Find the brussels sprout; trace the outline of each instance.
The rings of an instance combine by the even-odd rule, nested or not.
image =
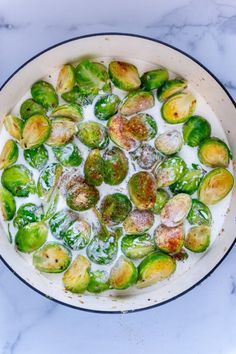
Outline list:
[[[174,273],[176,269],[176,261],[169,255],[160,251],[156,251],[145,257],[139,265],[138,268],[139,273],[137,287],[142,288],[152,285],[159,281],[163,280],[170,277],[172,273]]]
[[[50,273],[60,273],[67,269],[71,261],[71,254],[69,250],[67,248],[60,244],[56,242],[48,242],[39,249],[33,254],[33,263],[36,269],[37,269],[41,272]]]
[[[60,70],[57,81],[57,85],[56,90],[59,94],[62,94],[72,90],[75,84],[75,72],[74,67],[70,64],[64,64]]]
[[[159,225],[155,231],[154,234],[155,242],[158,248],[162,251],[168,253],[174,254],[179,252],[183,246],[184,240],[184,233],[183,226],[181,223],[181,225],[174,227],[168,227],[164,225]]]
[[[192,93],[188,92],[181,92],[183,93],[178,93],[172,96],[162,105],[161,110],[162,117],[167,123],[172,124],[177,124],[186,122],[194,112],[196,105],[196,100]]]
[[[121,183],[125,178],[127,176],[128,170],[128,161],[125,155],[122,150],[117,147],[112,147],[111,149],[107,149],[104,154],[103,156],[104,162],[104,181],[106,184],[113,185],[117,185]]]
[[[121,255],[112,268],[110,274],[110,283],[112,287],[112,288],[120,290],[125,289],[126,289],[136,283],[138,277],[138,273],[137,269],[131,260],[128,259]]]
[[[87,290],[92,293],[100,293],[109,289],[110,285],[109,284],[108,274],[105,271],[101,270],[97,270],[93,272],[90,272],[90,279]]]
[[[79,184],[80,185],[84,180],[83,176],[81,175],[81,171],[77,168],[72,168],[70,169],[65,169],[62,174],[60,180],[60,182],[58,186],[62,196],[63,196],[65,199],[67,195],[69,190],[75,187]]]
[[[168,72],[166,69],[162,68],[163,69],[157,69],[146,72],[142,75],[141,79],[142,87],[148,91],[159,88],[160,87],[168,80],[169,76]]]
[[[51,133],[46,143],[51,146],[58,147],[62,146],[69,142],[77,132],[77,128],[76,123],[69,119],[70,118],[59,117],[54,119],[51,122]]]
[[[67,269],[63,276],[63,281],[65,289],[73,293],[80,293],[84,292],[87,288],[90,280],[89,270],[90,272],[90,264],[89,260],[85,257],[81,255],[80,255],[75,258],[75,259],[71,266]]]
[[[207,173],[201,182],[198,191],[198,197],[200,201],[208,205],[213,205],[217,203],[227,196],[231,190],[233,186],[234,182],[234,177],[227,169],[219,167]]]
[[[193,225],[197,224],[198,225],[206,225],[210,226],[212,221],[212,217],[210,209],[203,203],[196,199],[192,199],[192,204],[191,208],[187,217],[188,222]]]
[[[168,201],[163,208],[160,213],[161,223],[169,227],[174,227],[179,225],[183,223],[184,220],[187,216],[191,208],[192,202],[191,197],[187,194],[181,193],[176,195],[170,199]]]
[[[204,118],[200,116],[196,115],[196,116],[189,117],[191,118],[183,125],[183,134],[184,142],[190,146],[195,147],[199,145],[201,141],[205,139],[210,137],[211,133],[211,127],[208,121]]]
[[[217,138],[213,137],[209,138],[208,138],[201,142],[198,151],[198,157],[201,163],[207,166],[212,167],[227,167],[229,164],[231,157],[231,153],[227,145],[221,140]]]
[[[20,252],[29,253],[34,251],[41,247],[45,242],[47,238],[48,232],[47,226],[44,222],[40,221],[40,222],[31,223],[19,228],[18,232],[16,234],[15,239],[15,243],[16,247]]]
[[[25,203],[27,204],[22,204],[17,211],[17,213],[13,221],[13,225],[18,228],[22,227],[28,224],[40,221],[42,217],[42,207],[40,206],[38,206],[33,203]]]
[[[163,189],[157,189],[156,194],[156,200],[154,205],[151,210],[154,214],[160,214],[160,213],[162,209],[166,204],[170,197],[167,191]]]
[[[111,117],[117,112],[120,101],[119,97],[117,95],[113,94],[106,94],[108,95],[101,96],[97,101],[94,108],[94,113],[97,118],[101,120],[107,120]]]
[[[149,211],[145,210],[141,210],[135,209],[135,210],[131,211],[128,216],[125,220],[123,224],[124,229],[127,234],[132,235],[142,234],[146,232],[147,230],[151,228],[154,222],[154,215]]]
[[[16,162],[18,158],[18,147],[15,141],[10,139],[6,141],[6,142],[4,145],[0,155],[0,169],[4,169],[10,166]]]
[[[116,61],[111,61],[109,65],[109,74],[112,81],[115,86],[122,90],[129,91],[135,90],[139,88],[141,84],[137,68],[132,64],[126,62]]]
[[[20,111],[21,118],[25,121],[34,115],[45,115],[46,111],[44,107],[40,104],[34,101],[34,100],[30,98],[26,100],[21,104]]]
[[[141,90],[139,91],[131,92],[126,96],[122,102],[120,109],[120,113],[126,116],[132,115],[141,112],[150,108],[154,106],[154,97],[152,93],[147,91],[143,91]]]
[[[103,183],[104,177],[104,162],[101,156],[99,149],[93,149],[89,154],[85,162],[84,167],[84,175],[87,183],[94,186],[99,186]]]
[[[88,122],[81,123],[78,128],[78,137],[81,142],[85,145],[91,148],[96,148],[103,149],[108,145],[109,141],[107,130],[103,125],[94,121],[86,121]]]
[[[12,220],[15,214],[16,210],[16,204],[13,195],[6,189],[2,187],[0,187],[0,207],[2,216],[5,221]]]
[[[21,197],[27,197],[30,193],[34,193],[35,191],[35,185],[33,180],[32,179],[31,173],[24,165],[18,164],[19,165],[14,165],[10,167],[9,167],[3,171],[1,179],[2,185],[11,192],[14,196]]]
[[[176,78],[171,80],[165,81],[165,82],[162,86],[158,88],[157,95],[159,101],[164,101],[173,95],[180,92],[187,87],[187,81],[183,79],[178,79]]]
[[[51,109],[57,106],[58,104],[58,97],[53,86],[49,83],[45,81],[41,80],[32,85],[31,90],[31,94],[34,100],[35,101],[46,109]]]
[[[123,253],[128,257],[133,259],[137,259],[142,258],[146,256],[155,250],[155,246],[153,240],[149,234],[143,234],[141,235],[126,235],[122,238],[121,243],[121,248]]]
[[[156,197],[156,182],[154,178],[150,173],[143,171],[142,171],[133,175],[129,180],[128,185],[128,189],[131,199],[137,208],[141,210],[149,209],[153,207],[155,203]]]
[[[23,149],[26,149],[35,148],[39,146],[45,142],[48,138],[50,134],[51,130],[51,126],[50,122],[47,118],[46,116],[40,115],[34,115],[29,118],[25,123],[23,127],[22,134],[22,139],[20,140],[20,144]]]
[[[115,194],[110,194],[105,196],[102,201],[100,209],[102,217],[105,223],[110,226],[116,225],[124,221],[128,215],[132,208],[132,205],[130,201],[126,195],[119,193],[113,193]]]
[[[187,166],[183,159],[177,156],[173,156],[175,157],[170,157],[166,159],[159,165],[154,168],[154,174],[157,180],[157,187],[159,188],[163,187],[167,187],[176,182],[181,178],[185,171]]]
[[[45,167],[41,172],[38,179],[37,186],[37,191],[39,198],[47,202],[49,202],[52,195],[54,191],[58,184],[62,171],[62,167],[60,164],[56,163],[51,163]]]
[[[79,166],[82,162],[82,157],[80,151],[75,143],[71,142],[63,146],[55,147],[52,148],[53,151],[57,159],[63,166],[72,167]]]
[[[155,140],[155,147],[162,153],[167,156],[172,155],[177,153],[181,150],[183,143],[182,135],[176,130],[165,131],[164,133],[159,135]]]
[[[123,149],[128,150],[126,151],[134,150],[137,146],[138,145],[135,139],[131,137],[131,136],[128,130],[128,120],[119,114],[118,114],[109,119],[107,126],[108,128],[108,133],[111,140],[117,145]]]
[[[140,168],[147,170],[150,169],[155,165],[159,165],[162,161],[164,157],[160,153],[155,150],[155,148],[148,144],[141,144],[135,151],[130,153],[131,158],[136,161]]]
[[[182,193],[193,194],[198,188],[201,181],[203,177],[203,171],[200,169],[186,169],[182,177],[176,182],[170,186],[170,190],[174,193]]]
[[[64,104],[59,106],[55,108],[54,109],[51,114],[52,117],[64,117],[69,118],[74,121],[76,122],[80,122],[83,118],[83,114],[81,106],[75,103],[67,103],[69,104]]]
[[[134,139],[140,141],[145,141],[153,139],[157,133],[157,124],[153,117],[151,115],[143,113],[140,113],[136,115],[131,117],[127,124],[127,127],[129,132]]]
[[[64,93],[61,96],[66,102],[73,103],[77,104],[81,106],[85,106],[91,104],[92,104],[93,101],[95,97],[93,94],[87,94],[81,91],[79,87],[75,86],[71,91]]]
[[[65,209],[59,211],[53,215],[49,222],[50,229],[53,236],[59,239],[62,239],[64,234],[73,223],[78,219],[78,215],[74,212],[70,210]]]
[[[24,156],[25,160],[29,163],[30,166],[36,169],[40,170],[43,168],[44,168],[48,161],[48,152],[44,145],[41,145],[37,147],[32,149],[28,149],[24,150]]]
[[[78,219],[71,224],[67,226],[69,227],[63,230],[62,229],[61,235],[63,239],[63,242],[70,248],[74,250],[79,250],[84,248],[89,243],[91,232],[91,227],[86,221]]]
[[[10,135],[14,138],[19,141],[21,139],[22,135],[23,124],[24,124],[23,120],[22,120],[15,116],[11,115],[8,115],[4,117],[4,121],[3,121],[5,128]]]
[[[191,228],[188,232],[184,241],[184,246],[191,251],[194,252],[198,253],[203,252],[209,247],[211,235],[211,231],[209,226],[205,225],[199,225]]]

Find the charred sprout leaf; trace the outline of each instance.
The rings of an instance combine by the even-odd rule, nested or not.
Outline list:
[[[141,78],[142,86],[145,89],[149,91],[155,89],[159,88],[168,80],[169,76],[168,72],[166,69],[162,68],[163,69],[157,69],[149,71],[144,73]]]
[[[211,133],[211,127],[208,121],[204,118],[196,115],[196,116],[189,117],[191,118],[183,125],[183,132],[184,142],[188,145],[192,147],[196,147],[197,146],[205,139],[210,137]]]
[[[51,114],[52,117],[64,117],[69,118],[74,121],[76,122],[80,122],[83,118],[83,114],[81,106],[75,103],[67,103],[69,104],[64,104],[59,106],[55,108],[54,109]]]
[[[158,88],[157,95],[159,101],[164,101],[170,97],[171,96],[182,91],[183,90],[187,87],[187,81],[183,79],[176,79],[178,78],[166,81],[165,82],[162,86]]]
[[[195,226],[190,229],[187,234],[184,242],[184,246],[191,251],[194,252],[198,253],[203,252],[208,248],[210,244],[211,232],[210,227],[206,225],[198,225],[200,226]]]
[[[151,115],[143,113],[140,113],[136,115],[131,117],[128,122],[127,125],[128,130],[131,135],[135,140],[142,141],[147,141],[153,139],[157,133],[157,124],[153,117]]]
[[[100,209],[102,217],[105,223],[110,226],[113,226],[123,222],[128,215],[132,208],[132,205],[130,201],[126,195],[119,193],[116,193],[105,196],[102,201]]]
[[[80,293],[84,292],[87,288],[90,280],[90,273],[89,275],[90,268],[90,264],[89,260],[85,257],[81,255],[80,255],[75,258],[75,259],[70,267],[65,272],[63,277],[63,281],[65,289],[73,293]]]
[[[151,228],[154,222],[154,215],[149,211],[145,210],[141,210],[135,209],[135,210],[131,211],[128,216],[125,220],[123,224],[124,229],[127,234],[132,235],[136,235],[145,233],[145,232]]]
[[[84,175],[87,183],[94,186],[99,186],[103,183],[104,177],[104,162],[99,149],[94,149],[89,153],[84,165]]]
[[[171,157],[164,160],[160,165],[155,167],[153,171],[157,181],[157,186],[158,188],[167,187],[176,182],[181,178],[185,171],[187,166],[183,159],[177,156],[173,157]]]
[[[64,232],[78,219],[78,214],[70,210],[66,209],[59,211],[53,215],[49,222],[50,229],[53,236],[59,239],[62,239],[63,237]]]
[[[110,274],[110,283],[112,287],[112,288],[120,290],[125,289],[136,283],[138,276],[138,272],[135,266],[132,261],[121,255],[112,268]]]
[[[67,269],[71,261],[72,255],[71,257],[71,252],[65,247],[59,243],[55,242],[48,242],[39,249],[33,254],[33,263],[36,269],[37,269],[41,272],[50,273],[60,273]]]
[[[62,146],[69,142],[77,132],[77,128],[76,123],[68,118],[60,117],[56,118],[54,118],[51,122],[51,132],[49,137],[46,143],[51,146],[58,147]]]
[[[5,128],[10,135],[18,141],[21,140],[22,135],[22,131],[24,122],[19,118],[13,115],[8,115],[4,117],[4,124]]]
[[[34,100],[30,98],[26,100],[21,104],[20,111],[21,118],[25,121],[34,115],[45,115],[46,111],[44,107],[40,104],[34,101]]]
[[[32,179],[31,173],[24,165],[18,164],[19,165],[14,165],[10,167],[9,167],[3,171],[1,179],[2,185],[11,192],[14,196],[21,197],[27,197],[30,193],[34,193],[35,191],[35,185],[33,180]]]
[[[137,141],[130,135],[128,128],[128,121],[126,118],[119,114],[117,114],[110,118],[107,125],[108,129],[108,133],[111,140],[117,145],[123,149],[128,150],[126,151],[134,150],[138,145]]]
[[[64,64],[60,70],[57,81],[57,85],[56,90],[59,94],[62,94],[72,90],[75,84],[75,72],[74,67],[70,64]]]
[[[47,226],[44,222],[40,221],[40,222],[31,223],[19,228],[18,232],[16,233],[15,240],[15,244],[18,251],[26,253],[29,253],[34,251],[41,247],[45,242],[47,238],[48,232]]]
[[[70,142],[63,146],[57,147],[53,147],[52,149],[57,159],[63,166],[70,167],[75,167],[79,166],[82,162],[82,158],[81,153],[76,144],[72,142]]]
[[[12,220],[15,214],[16,210],[16,205],[15,200],[12,194],[6,189],[2,187],[0,187],[0,207],[2,216],[5,221]]]
[[[52,195],[54,191],[58,184],[62,171],[62,167],[60,164],[56,163],[51,163],[44,168],[40,174],[37,185],[37,192],[39,197],[43,200],[47,202],[49,202]]]
[[[163,118],[167,123],[172,124],[177,124],[186,122],[194,112],[196,105],[196,100],[192,93],[188,92],[181,92],[183,93],[178,93],[172,96],[162,105],[161,109],[161,113]]]
[[[213,205],[217,203],[227,196],[231,190],[233,186],[234,182],[234,177],[227,169],[219,167],[207,173],[201,182],[198,191],[198,196],[200,201],[208,205]]]
[[[155,147],[163,154],[169,156],[177,153],[181,150],[183,143],[182,135],[176,130],[171,130],[163,133],[158,136],[155,140]]]
[[[18,228],[22,227],[28,224],[40,221],[42,217],[42,213],[43,211],[41,206],[38,206],[33,203],[25,203],[27,204],[22,204],[17,211],[16,215],[13,221],[13,225]]]
[[[168,227],[164,225],[159,225],[155,231],[154,234],[155,242],[158,248],[162,251],[167,253],[174,254],[180,252],[181,248],[183,247],[184,239],[184,233],[183,226],[181,223],[181,225],[174,227]]]
[[[45,142],[48,138],[50,134],[51,130],[51,126],[50,122],[47,118],[46,116],[40,115],[34,115],[29,118],[25,123],[23,127],[22,134],[22,139],[20,140],[20,144],[23,149],[28,149],[35,148],[39,146]]]
[[[229,164],[231,157],[231,153],[226,143],[219,139],[215,137],[211,137],[206,139],[201,142],[198,151],[198,157],[201,163],[205,165],[213,168],[216,167],[227,167]]]
[[[189,223],[193,225],[206,225],[210,226],[212,221],[212,217],[210,209],[203,203],[196,199],[192,199],[192,205],[189,213],[187,217]]]
[[[91,104],[92,104],[93,101],[95,97],[95,95],[91,94],[87,94],[81,91],[79,87],[75,86],[71,91],[63,93],[61,97],[67,102],[77,104],[81,106],[85,106]]]
[[[132,115],[146,110],[154,106],[154,97],[152,93],[147,91],[143,91],[141,90],[139,91],[135,91],[130,93],[126,96],[122,102],[120,109],[120,113],[126,116]]]
[[[198,188],[201,181],[203,177],[203,171],[200,169],[186,169],[186,170],[181,178],[176,182],[170,186],[170,190],[174,193],[182,193],[193,194]]]
[[[153,207],[155,203],[156,195],[156,182],[154,178],[150,173],[143,171],[142,171],[133,175],[129,180],[128,185],[128,189],[131,199],[137,208],[141,210],[149,209]]]
[[[77,218],[73,223],[69,225],[67,229],[64,228],[64,229],[61,233],[62,238],[64,243],[70,248],[73,250],[78,250],[82,249],[87,246],[89,242],[91,233],[91,228],[89,224],[84,220]]]
[[[161,223],[168,227],[174,227],[179,225],[183,223],[183,222],[187,216],[191,208],[192,202],[191,198],[188,194],[180,193],[169,199],[161,211],[160,218],[161,216]]]
[[[151,210],[153,213],[158,215],[166,204],[170,197],[167,191],[163,189],[157,189],[156,194],[156,200],[154,205]]]
[[[109,65],[109,74],[112,81],[115,86],[122,90],[129,91],[135,90],[139,88],[141,84],[137,68],[132,64],[126,62],[116,61],[112,61]]]
[[[24,150],[24,157],[30,166],[36,169],[40,170],[43,168],[44,168],[48,161],[48,152],[44,145],[39,145],[41,146],[32,149],[28,149]]]
[[[94,121],[86,121],[88,122],[81,123],[78,128],[78,137],[81,142],[85,145],[91,148],[94,148],[103,149],[107,146],[109,142],[108,133],[106,127]]]
[[[31,94],[34,100],[35,101],[46,109],[51,109],[57,106],[58,104],[58,98],[54,88],[51,84],[45,81],[41,80],[33,84],[31,88]]]
[[[117,112],[120,101],[119,97],[117,95],[113,94],[106,94],[108,95],[101,96],[97,101],[94,108],[94,113],[97,118],[101,120],[107,120],[111,117]]]
[[[90,272],[90,279],[87,290],[92,293],[100,293],[109,289],[110,285],[109,283],[109,279],[108,275],[105,271],[101,270],[97,270],[93,272]]]
[[[138,259],[142,258],[146,256],[150,253],[154,251],[155,251],[155,246],[153,240],[149,234],[144,234],[140,235],[126,235],[122,238],[121,245],[122,252],[129,258],[134,259]]]
[[[18,147],[15,141],[11,139],[8,139],[4,145],[0,155],[0,169],[4,169],[10,166],[16,162],[18,158]]]
[[[148,144],[143,144],[135,150],[136,151],[130,153],[131,158],[136,161],[140,168],[144,169],[145,170],[151,169],[154,165],[159,165],[162,161],[164,157],[159,152],[155,150],[155,148]]]
[[[128,170],[128,161],[123,151],[117,147],[112,147],[111,149],[107,149],[104,154],[103,156],[104,162],[104,181],[106,184],[113,185],[117,185],[121,183],[125,178],[127,176]]]

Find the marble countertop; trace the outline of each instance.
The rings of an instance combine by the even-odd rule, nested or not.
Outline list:
[[[221,354],[236,354],[236,249],[235,247],[217,270],[206,280],[192,291],[174,301],[163,306],[147,311],[125,315],[101,315],[77,311],[57,304],[36,293],[21,282],[0,262],[0,354],[65,354],[89,353],[136,354],[153,351],[165,354]],[[142,2],[122,0],[115,2],[109,0],[89,1],[68,0],[64,2],[43,0],[0,0],[0,87],[10,74],[29,58],[45,48],[58,42],[73,37],[94,32],[127,32],[145,35],[165,41],[178,47],[189,53],[203,63],[221,80],[232,95],[236,99],[236,67],[235,63],[236,43],[236,0],[230,0],[146,0]]]

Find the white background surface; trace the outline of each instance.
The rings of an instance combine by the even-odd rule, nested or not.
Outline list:
[[[109,315],[95,314],[78,311],[55,304],[39,295],[18,280],[4,265],[0,262],[0,354],[94,354],[98,353],[127,354],[151,353],[174,354],[236,354],[236,247],[218,269],[203,283],[192,291],[171,303],[148,311],[125,315]],[[52,0],[0,0],[0,86],[8,76],[30,57],[49,46],[66,39],[88,33],[117,31],[142,34],[165,41],[182,49],[194,56],[209,68],[226,86],[236,99],[236,0],[217,0],[174,0],[170,1],[148,0],[140,2],[132,0],[111,1],[79,0],[56,1]]]

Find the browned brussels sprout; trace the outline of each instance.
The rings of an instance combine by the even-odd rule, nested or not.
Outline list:
[[[141,168],[145,170],[151,169],[154,165],[159,165],[162,161],[164,157],[158,152],[155,148],[148,144],[141,144],[135,151],[130,153],[132,159],[136,161],[140,168]]]
[[[23,149],[28,149],[35,148],[39,146],[45,142],[48,138],[50,134],[51,130],[51,126],[50,122],[47,118],[46,116],[40,115],[34,115],[29,118],[25,123],[23,127],[22,134],[22,139],[20,140],[20,144]]]
[[[211,133],[211,127],[208,121],[204,118],[200,116],[196,115],[191,117],[190,118],[183,126],[183,135],[185,143],[192,147],[196,147],[197,146],[205,139],[210,137]]]
[[[51,122],[51,132],[49,137],[46,143],[51,146],[57,147],[62,146],[69,142],[77,132],[77,128],[76,123],[69,119],[70,118],[59,117],[58,118],[54,118]]]
[[[18,141],[20,141],[22,137],[22,132],[24,121],[13,115],[11,115],[9,114],[4,117],[4,124],[5,128],[10,135]]]
[[[107,120],[111,117],[116,114],[120,101],[119,97],[117,95],[113,94],[108,94],[100,97],[97,101],[94,108],[94,113],[97,118],[101,120]]]
[[[73,103],[67,103],[69,104],[64,104],[57,107],[52,111],[51,116],[54,117],[64,117],[69,118],[74,121],[76,122],[80,122],[83,118],[83,114],[81,106],[77,104]]]
[[[15,214],[16,210],[16,205],[15,200],[12,194],[6,189],[2,187],[0,187],[0,207],[2,216],[4,220],[9,221],[7,220],[12,220]]]
[[[195,226],[190,229],[187,234],[184,242],[184,246],[191,251],[194,252],[198,253],[203,252],[208,248],[210,244],[211,232],[210,227],[206,225],[198,225],[200,226]]]
[[[156,197],[156,182],[154,178],[150,173],[143,171],[142,171],[133,175],[130,179],[128,183],[128,188],[131,199],[137,208],[141,210],[149,209],[153,207],[155,203]]]
[[[184,90],[187,86],[187,81],[183,79],[180,79],[176,78],[171,80],[165,81],[165,82],[162,86],[158,88],[157,92],[157,96],[159,100],[160,101],[164,101],[170,97],[171,96]]]
[[[107,125],[108,129],[108,133],[111,140],[117,145],[123,149],[128,150],[126,151],[134,150],[137,146],[138,145],[136,140],[131,136],[129,131],[128,128],[128,120],[121,115],[117,114],[110,118]]]
[[[15,141],[11,139],[8,139],[4,145],[0,155],[0,169],[4,169],[10,166],[16,162],[18,158],[18,147]]]
[[[116,225],[124,221],[127,216],[131,210],[132,209],[132,205],[130,201],[126,195],[119,193],[113,193],[115,194],[106,195],[102,200],[100,209],[102,217],[105,223],[110,226]]]
[[[126,96],[122,102],[120,109],[120,113],[126,116],[132,115],[141,112],[150,108],[154,106],[154,97],[152,93],[148,91],[144,91],[140,90],[141,91],[135,91],[130,93]]]
[[[21,104],[20,111],[21,118],[25,121],[34,115],[45,115],[46,111],[44,107],[33,100],[33,99],[30,98],[26,100]]]
[[[231,157],[231,153],[226,143],[219,139],[215,137],[211,137],[202,141],[199,147],[198,152],[198,157],[201,163],[207,166],[212,167],[227,167],[229,164]]]
[[[170,197],[167,191],[163,189],[157,189],[156,194],[156,200],[154,205],[152,209],[150,210],[155,214],[160,214],[160,213],[162,209],[165,205],[169,199]]]
[[[128,259],[121,255],[112,268],[110,274],[110,283],[112,287],[112,288],[120,290],[122,289],[126,289],[135,283],[136,283],[138,277],[138,273],[137,269],[131,260]]]
[[[1,178],[2,185],[11,192],[14,196],[21,197],[27,197],[30,193],[34,193],[35,191],[35,186],[31,173],[24,165],[18,164],[19,165],[14,165],[9,167],[3,171]]]
[[[196,105],[196,100],[192,93],[188,92],[181,92],[183,93],[178,93],[172,96],[162,105],[161,112],[163,118],[167,123],[172,124],[177,124],[186,122],[194,112]]]
[[[144,210],[140,210],[136,209],[132,211],[131,211],[128,216],[125,220],[123,224],[124,229],[127,234],[132,235],[142,234],[149,230],[152,226],[154,222],[154,216],[150,211]]]
[[[161,164],[156,166],[153,171],[155,176],[157,180],[157,186],[158,188],[167,187],[176,182],[181,178],[185,171],[187,166],[183,159],[177,156],[173,156],[175,157],[170,157],[164,160]]]
[[[157,69],[149,71],[144,73],[141,78],[142,86],[145,89],[149,91],[160,87],[168,80],[169,76],[168,72],[166,69],[162,68],[158,69]]]
[[[31,223],[19,228],[18,232],[16,234],[15,239],[15,243],[16,247],[20,252],[29,253],[34,251],[41,247],[45,242],[47,238],[48,232],[47,226],[44,222],[40,221],[40,222]]]
[[[58,104],[58,98],[54,88],[51,84],[45,81],[41,80],[33,84],[31,88],[31,94],[34,100],[35,101],[46,109],[51,109],[57,106]]]
[[[94,186],[99,186],[103,183],[104,177],[104,162],[99,149],[93,149],[89,154],[85,162],[84,167],[84,175],[87,183]]]
[[[74,67],[70,64],[64,64],[60,70],[57,81],[57,85],[56,90],[59,94],[62,94],[72,90],[75,84],[75,72]]]
[[[140,141],[145,141],[153,139],[157,133],[157,124],[153,117],[148,114],[140,113],[136,115],[131,117],[127,123],[127,127],[129,132],[134,139]]]
[[[63,276],[63,282],[65,289],[73,293],[80,293],[84,292],[87,288],[90,280],[90,273],[89,275],[90,268],[90,264],[89,260],[85,257],[81,255],[80,255],[75,258],[75,259],[72,264],[66,271]]]
[[[88,121],[80,124],[78,128],[78,137],[81,142],[85,145],[91,148],[97,149],[103,149],[108,145],[109,141],[107,130],[103,125],[94,121]]]
[[[155,147],[163,154],[169,156],[177,153],[181,150],[183,143],[182,135],[176,130],[170,130],[172,131],[167,131],[159,135],[155,140]]]
[[[106,184],[113,185],[117,185],[121,183],[125,178],[127,176],[128,170],[128,161],[125,155],[122,150],[117,147],[112,147],[111,149],[107,149],[104,154],[103,156],[104,162],[104,181]]]
[[[129,91],[135,90],[139,88],[141,84],[137,68],[132,64],[126,62],[118,61],[112,61],[109,65],[109,74],[112,81],[115,86],[122,90]]]
[[[183,223],[183,222],[187,216],[191,208],[192,202],[191,198],[188,194],[180,193],[169,199],[161,211],[160,218],[161,216],[161,223],[169,227],[174,227],[179,225]]]
[[[183,246],[184,240],[184,233],[183,226],[181,223],[181,225],[174,227],[168,227],[164,225],[159,225],[155,231],[154,234],[155,241],[158,248],[162,251],[167,253],[174,254],[179,252]]]

